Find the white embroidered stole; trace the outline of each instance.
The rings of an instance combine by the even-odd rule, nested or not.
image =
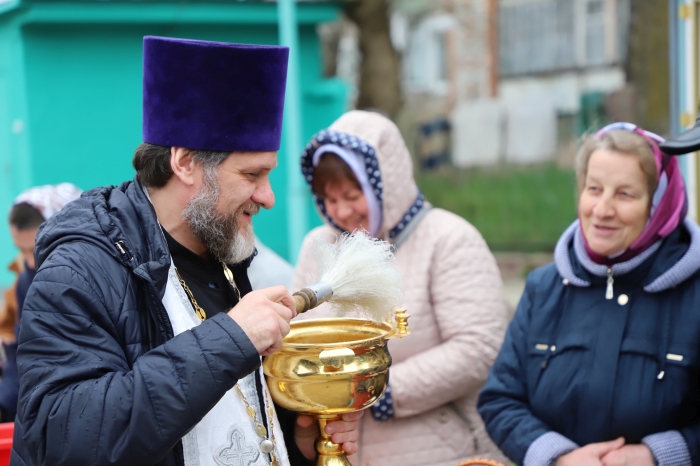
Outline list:
[[[246,412],[246,406],[235,387],[226,393],[223,397],[183,439],[183,449],[186,466],[265,466],[270,464],[270,455],[261,452],[260,445],[263,439],[256,434],[254,422]],[[174,264],[171,262],[165,294],[162,301],[166,309],[175,335],[179,334],[201,324],[174,270]],[[272,408],[274,428],[275,453],[282,466],[290,466],[281,428],[273,406],[268,406],[271,400],[266,384],[263,383],[264,401],[268,413]],[[258,370],[237,382],[248,402],[256,411],[258,422],[263,423],[256,388],[255,377],[262,377],[262,367]]]

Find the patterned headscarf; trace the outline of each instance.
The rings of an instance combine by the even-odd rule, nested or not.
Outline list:
[[[74,185],[70,183],[62,183],[57,185],[44,185],[28,189],[15,198],[12,206],[23,203],[28,204],[35,208],[41,213],[46,221],[53,215],[64,207],[65,205],[79,197],[82,191]]]
[[[333,152],[346,162],[358,179],[368,204],[370,219],[370,233],[375,237],[382,226],[383,220],[384,185],[375,148],[365,140],[353,135],[330,129],[325,129],[316,134],[307,145],[302,153],[300,161],[303,175],[312,192],[317,208],[326,221],[339,230],[344,231],[330,217],[325,208],[324,199],[313,191],[314,171],[322,154],[326,152]],[[419,190],[413,203],[405,212],[399,221],[388,232],[387,236],[390,242],[394,243],[414,220],[431,207]]]
[[[600,137],[607,132],[614,130],[626,130],[638,134],[648,142],[653,152],[656,163],[657,173],[657,188],[653,195],[651,208],[648,222],[641,234],[626,251],[614,257],[602,256],[592,251],[584,237],[583,237],[588,255],[595,262],[601,264],[609,264],[622,262],[631,259],[644,251],[653,244],[671,234],[687,215],[688,205],[684,182],[677,158],[664,153],[660,150],[659,145],[665,141],[662,137],[654,133],[646,131],[631,123],[620,122],[608,125],[600,130],[595,136]]]

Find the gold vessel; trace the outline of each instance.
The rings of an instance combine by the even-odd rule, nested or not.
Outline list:
[[[320,436],[316,442],[317,466],[351,466],[340,446],[333,443],[324,430],[326,424],[339,418],[341,414],[365,409],[380,399],[386,388],[391,357],[387,348],[387,339],[404,337],[411,334],[407,324],[408,315],[402,308],[395,312],[393,322],[378,322],[357,318],[333,318],[308,320],[292,322],[290,332],[285,338],[282,348],[265,359],[263,366],[271,396],[277,404],[292,411],[315,416],[318,421]]]

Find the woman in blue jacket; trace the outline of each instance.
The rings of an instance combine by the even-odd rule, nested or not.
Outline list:
[[[700,465],[700,257],[700,227],[686,216],[688,203],[677,159],[661,152],[659,145],[664,139],[626,122],[610,125],[586,140],[577,157],[578,219],[564,233],[555,248],[555,262],[532,272],[505,340],[478,402],[487,430],[501,450],[519,465],[531,466]]]

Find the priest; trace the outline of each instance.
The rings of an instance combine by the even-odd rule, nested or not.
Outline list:
[[[37,272],[25,302],[17,356],[20,376],[20,396],[11,465],[78,465],[291,466],[309,464],[315,459],[313,442],[317,433],[311,419],[275,408],[261,372],[261,357],[279,349],[295,314],[294,300],[283,286],[252,291],[246,271],[255,254],[252,220],[259,210],[272,208],[275,201],[268,176],[278,163],[288,52],[284,47],[246,45],[145,36],[143,82],[143,142],[134,155],[135,179],[116,186],[92,189],[46,222],[39,231],[35,251]],[[356,452],[358,414],[349,414],[325,428],[348,454]]]

